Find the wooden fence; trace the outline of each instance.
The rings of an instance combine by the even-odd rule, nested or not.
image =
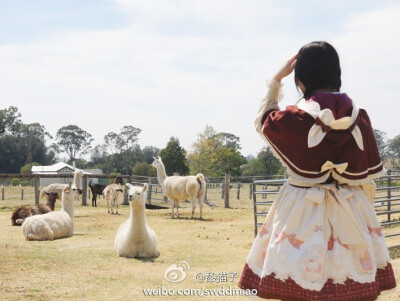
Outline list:
[[[243,199],[251,200],[253,195],[252,191],[248,188],[254,179],[264,179],[280,177],[283,176],[253,177],[255,176],[235,177],[227,174],[223,177],[206,178],[207,186],[205,200],[209,201],[223,200],[222,204],[217,204],[226,208],[230,207],[232,201]],[[59,181],[60,183],[73,181],[73,173],[64,173],[62,174],[0,174],[0,185],[6,183],[11,183],[13,179],[24,180],[29,180],[32,187],[33,185],[35,205],[39,203],[40,187],[39,186],[41,178],[51,178],[64,179]],[[153,202],[167,202],[167,198],[163,195],[161,187],[158,183],[157,178],[132,175],[122,175],[123,181],[138,185],[148,184],[147,201],[150,205]],[[82,201],[82,205],[86,206],[91,198],[91,192],[87,185],[90,179],[97,178],[113,180],[116,175],[111,175],[85,174],[82,179],[83,192],[81,197]],[[7,193],[7,186],[2,185],[1,190],[0,200],[5,200]],[[26,187],[21,186],[21,200],[24,200]],[[127,194],[125,189],[123,204],[128,206]]]

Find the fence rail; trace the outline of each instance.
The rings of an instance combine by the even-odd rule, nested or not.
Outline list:
[[[400,173],[396,170],[388,170],[388,174],[376,180],[377,187],[376,191],[377,195],[374,200],[374,206],[377,215],[386,217],[386,219],[380,219],[381,226],[388,229],[392,226],[400,224],[400,186],[397,185],[400,183]],[[254,180],[252,184],[253,198],[255,235],[257,236],[258,228],[263,225],[259,218],[263,217],[263,221],[268,213],[268,211],[281,187],[286,182],[286,178],[281,180]],[[397,233],[392,233],[384,235],[387,238],[400,236],[400,228]],[[400,247],[400,243],[394,245],[390,245],[389,248]]]

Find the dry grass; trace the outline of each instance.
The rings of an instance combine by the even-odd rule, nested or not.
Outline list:
[[[157,289],[161,287],[168,289],[192,289],[229,287],[236,288],[241,271],[254,238],[253,208],[246,192],[241,200],[232,200],[231,205],[232,209],[225,209],[221,206],[213,209],[205,205],[203,212],[204,220],[189,220],[191,205],[185,202],[181,211],[181,218],[172,220],[170,216],[170,210],[147,210],[148,222],[158,235],[161,256],[153,260],[143,260],[118,258],[113,247],[113,242],[118,226],[129,216],[129,207],[123,205],[118,216],[109,216],[103,200],[99,200],[100,207],[95,208],[82,206],[76,201],[75,224],[75,235],[70,238],[44,242],[28,242],[24,240],[20,228],[10,226],[11,208],[21,202],[12,200],[0,201],[0,249],[0,295],[2,300],[48,300],[67,299],[98,300],[154,300],[159,298],[143,296],[143,289]],[[172,283],[164,279],[164,272],[171,264],[178,264],[182,261],[188,262],[191,268],[186,279],[179,283]],[[208,273],[238,273],[233,282],[214,283],[208,282],[199,283],[194,276],[200,273],[204,275]],[[379,300],[398,300],[400,296],[397,290],[383,293]],[[393,259],[393,264],[398,282],[400,279],[400,259]],[[243,297],[207,297],[208,300],[243,300]],[[165,300],[197,300],[199,297],[166,297]],[[222,205],[219,195],[212,200]],[[60,207],[57,201],[56,211]],[[195,216],[199,216],[197,208]],[[26,201],[22,203],[33,203]]]

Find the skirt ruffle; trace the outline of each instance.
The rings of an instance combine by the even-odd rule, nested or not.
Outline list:
[[[357,300],[362,301],[376,300],[381,291],[388,290],[396,287],[396,284],[391,264],[389,262],[385,268],[377,270],[374,283],[361,283],[348,279],[342,284],[336,284],[330,279],[325,283],[321,291],[317,291],[305,289],[298,285],[293,280],[289,278],[283,281],[275,278],[275,273],[261,278],[257,275],[246,265],[241,276],[239,287],[243,289],[257,289],[257,295],[262,298],[283,300],[288,301],[298,301],[302,300],[313,301],[334,301],[338,300],[343,301]]]

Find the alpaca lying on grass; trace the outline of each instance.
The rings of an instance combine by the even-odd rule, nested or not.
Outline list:
[[[159,256],[157,237],[154,231],[146,224],[145,209],[145,193],[147,189],[147,184],[144,184],[144,187],[134,186],[128,183],[127,182],[128,192],[128,196],[130,207],[130,218],[122,224],[119,228],[115,239],[114,246],[117,252],[117,256],[132,258],[150,258]]]
[[[205,180],[203,175],[199,173],[195,176],[172,176],[168,177],[166,174],[165,167],[160,157],[157,157],[152,164],[157,170],[157,175],[159,183],[162,187],[164,195],[168,197],[171,201],[172,218],[174,218],[174,207],[176,207],[177,213],[177,217],[179,217],[179,201],[183,201],[187,199],[191,200],[192,206],[192,213],[190,218],[193,218],[194,213],[196,206],[196,199],[198,199],[200,208],[200,219],[202,219],[202,214],[203,200],[205,196],[206,186]]]
[[[114,183],[111,184],[107,186],[106,187],[103,191],[103,196],[106,198],[108,210],[108,213],[114,214],[113,208],[116,207],[116,214],[118,214],[118,202],[119,194],[122,193],[121,184],[123,184],[122,181],[122,177],[120,182],[119,180],[118,183],[114,180]]]
[[[44,214],[49,212],[54,211],[55,205],[55,203],[58,197],[58,193],[50,193],[46,204],[28,205],[24,205],[19,207],[13,211],[11,219],[11,222],[13,226],[18,226],[22,225],[22,224],[26,218],[35,215]]]
[[[92,194],[92,207],[97,207],[97,197],[98,195],[102,195],[104,190],[107,186],[108,185],[96,184],[91,184],[91,181],[90,181],[88,186],[90,187]],[[123,182],[122,177],[115,177],[113,183],[116,184],[122,184]]]
[[[82,193],[80,186],[80,178],[84,175],[82,171],[77,169],[75,172],[74,182],[72,182],[62,190],[62,206],[61,211],[55,211],[40,215],[31,216],[26,219],[22,225],[22,230],[23,234],[27,240],[50,240],[72,236],[74,229],[73,219],[74,215],[74,201],[77,196]]]

